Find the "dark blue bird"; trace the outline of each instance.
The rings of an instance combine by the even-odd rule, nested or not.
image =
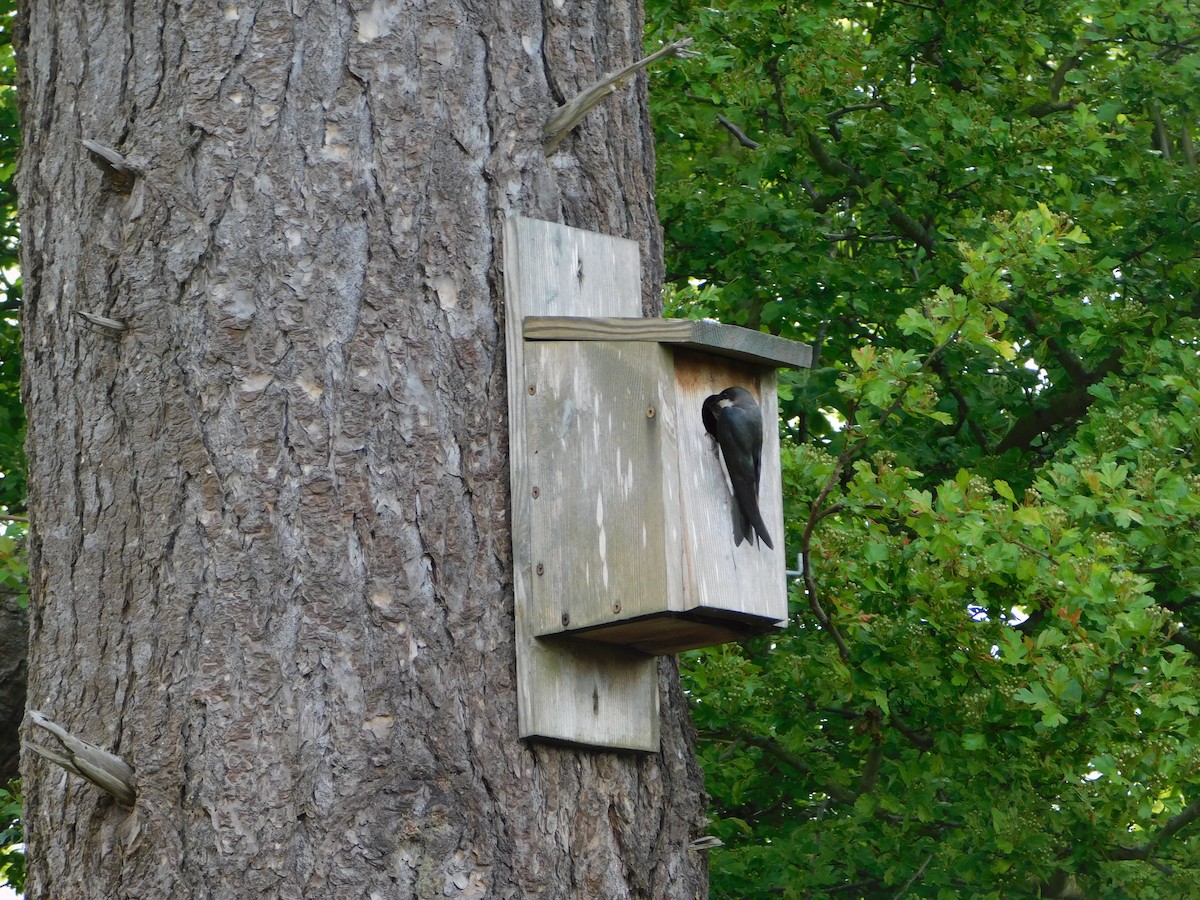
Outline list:
[[[773,544],[763,521],[757,500],[761,469],[761,455],[763,432],[761,409],[751,393],[743,387],[733,386],[707,398],[702,405],[702,419],[706,429],[717,440],[726,467],[739,513],[735,518],[735,545],[739,545],[743,539],[752,540],[755,532],[767,547],[773,549]]]

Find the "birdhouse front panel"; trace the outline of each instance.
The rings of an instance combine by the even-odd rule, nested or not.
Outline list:
[[[676,410],[670,351],[655,342],[589,342],[551,341],[529,343],[526,360],[529,459],[531,468],[531,517],[533,634],[549,636],[664,612],[681,587],[683,559],[675,549],[680,541],[678,519],[669,512],[679,507],[677,461],[673,448]]]

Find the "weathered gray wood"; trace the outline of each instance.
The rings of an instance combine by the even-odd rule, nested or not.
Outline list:
[[[628,315],[640,309],[640,266],[637,246],[633,242],[516,216],[505,224],[506,337],[509,384],[513,535],[520,734],[525,736],[636,750],[658,750],[659,724],[656,664],[652,657],[626,650],[597,651],[596,647],[534,637],[547,624],[544,615],[539,619],[534,597],[539,562],[545,573],[547,560],[533,558],[534,505],[540,503],[543,489],[551,503],[571,487],[563,480],[537,484],[538,477],[565,479],[579,470],[555,473],[532,462],[539,448],[530,445],[531,403],[546,406],[538,392],[560,390],[562,383],[557,377],[546,381],[530,373],[547,374],[548,363],[527,360],[530,349],[522,337],[522,322],[527,315],[571,314]],[[565,522],[564,533],[549,544],[567,552],[582,537]],[[549,560],[553,579],[562,570],[562,560]],[[538,529],[553,527],[553,518],[538,517]],[[572,378],[569,365],[555,368],[562,377]],[[598,423],[603,411],[591,409],[592,421]]]
[[[636,73],[646,66],[666,56],[685,58],[700,55],[686,49],[694,43],[693,38],[683,38],[664,47],[654,53],[616,71],[608,74],[554,111],[545,127],[545,151],[548,156],[555,151],[567,133],[578,124],[589,111],[607,97],[626,86]]]
[[[674,449],[674,383],[670,351],[656,343],[594,343],[534,342],[527,345],[526,375],[538,390],[528,398],[530,460],[536,496],[532,505],[532,545],[536,553],[533,598],[535,633],[543,636],[662,611],[681,585],[681,559],[669,549],[679,545],[668,510],[677,505],[677,459]]]
[[[541,639],[563,634],[655,653],[667,653],[771,631],[786,617],[786,588],[774,366],[780,361],[807,362],[807,348],[748,330],[707,323],[594,316],[530,315],[530,308],[592,308],[601,314],[635,295],[620,274],[633,264],[615,255],[609,238],[573,234],[543,225],[510,224],[518,274],[526,267],[538,275],[523,288],[513,283],[509,310],[510,364],[524,375],[523,390],[512,390],[513,470],[515,525],[523,537],[528,515],[530,575],[528,592],[519,591],[533,635]],[[734,543],[735,505],[715,443],[703,427],[701,410],[704,398],[737,383],[761,397],[764,428],[762,510],[777,541],[774,551],[757,542]],[[591,251],[605,261],[600,279],[578,260]],[[573,255],[563,255],[562,242],[579,244]],[[589,694],[585,689],[575,705],[586,708]],[[518,315],[524,342],[515,336]]]
[[[685,615],[667,613],[601,626],[578,634],[579,640],[630,648],[653,654],[676,653],[723,643],[743,640],[750,636],[775,630],[775,625],[767,625],[757,630],[747,630],[741,622],[734,623],[715,618],[701,618],[696,612]]]
[[[523,333],[526,340],[545,341],[650,341],[674,345],[770,367],[804,368],[811,365],[812,349],[807,345],[750,329],[703,320],[648,318],[598,318],[555,316],[530,316],[525,319]]]
[[[777,397],[775,371],[681,351],[675,357],[679,456],[696,464],[681,467],[681,508],[685,578],[679,608],[724,610],[734,606],[743,614],[762,618],[761,627],[786,619],[787,607]],[[716,444],[705,430],[699,413],[705,397],[734,385],[746,386],[759,400],[763,417],[762,480],[759,490],[759,507],[775,546],[773,550],[754,540],[735,545],[732,535],[735,506]]]
[[[27,712],[32,723],[51,734],[58,742],[58,749],[44,747],[31,741],[26,743],[28,749],[60,766],[69,772],[83,778],[113,796],[126,805],[133,805],[135,798],[133,780],[134,770],[123,759],[73,735],[39,711],[32,709]]]
[[[535,421],[531,469],[542,473],[540,495],[534,502],[534,554],[545,566],[535,579],[534,604],[538,635],[560,632],[655,653],[671,653],[775,631],[785,623],[787,609],[775,371],[697,352],[638,342],[530,342],[529,354],[554,359],[537,383],[547,408]],[[758,500],[776,548],[754,541],[735,542],[735,503],[717,447],[702,425],[703,399],[732,385],[742,385],[760,397],[764,422],[763,477]],[[652,420],[639,422],[652,390],[658,400]]]

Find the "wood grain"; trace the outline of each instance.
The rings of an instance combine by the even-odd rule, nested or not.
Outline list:
[[[600,316],[636,313],[640,307],[640,267],[636,243],[531,219],[514,217],[505,224],[506,331],[509,383],[514,569],[520,733],[524,736],[627,749],[657,751],[659,744],[656,664],[653,658],[633,650],[607,649],[537,639],[550,617],[562,615],[562,606],[544,586],[534,587],[537,566],[562,574],[565,556],[586,541],[577,522],[565,523],[551,543],[561,551],[554,559],[533,559],[534,504],[553,504],[574,486],[564,483],[568,473],[545,469],[536,458],[542,447],[529,444],[532,430],[540,441],[549,438],[545,426],[533,429],[534,406],[546,409],[545,395],[572,375],[569,366],[558,362],[555,380],[548,377],[549,360],[529,360],[521,326],[525,315],[593,312]],[[540,532],[555,527],[556,517],[549,512],[537,519]],[[592,421],[598,424],[604,411],[591,410]],[[542,595],[541,613],[534,597]]]
[[[526,340],[549,341],[563,340],[580,341],[650,341],[703,351],[713,355],[727,357],[763,366],[802,368],[811,366],[812,350],[808,345],[749,329],[705,320],[649,318],[598,318],[555,316],[528,316],[524,322],[523,333]]]

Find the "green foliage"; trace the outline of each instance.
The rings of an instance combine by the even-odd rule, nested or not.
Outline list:
[[[8,885],[18,892],[23,891],[25,876],[25,857],[23,849],[20,845],[24,836],[20,820],[22,805],[19,782],[13,781],[7,789],[0,787],[0,885]]]
[[[25,427],[20,398],[20,361],[19,314],[21,298],[16,192],[14,180],[19,139],[15,61],[12,44],[17,0],[0,0],[0,602],[14,598],[24,606],[28,601],[28,575],[25,542],[26,527],[18,514],[25,509],[26,465],[23,448]],[[13,782],[7,790],[0,788],[0,884],[7,884],[19,891],[23,889],[25,861],[20,820],[21,806],[18,782]]]
[[[21,283],[18,275],[19,257],[19,238],[17,220],[17,200],[14,180],[19,142],[16,77],[12,40],[15,17],[16,0],[0,0],[0,513],[24,510],[26,467],[23,449],[25,429],[20,397],[20,343],[18,321],[21,298]]]
[[[28,559],[26,546],[27,524],[20,522],[0,522],[0,603],[12,599],[22,607],[28,607]]]
[[[651,72],[672,314],[713,316],[815,344],[818,366],[781,382],[788,545],[804,562],[786,635],[691,654],[685,669],[722,848],[712,854],[714,896],[1001,896],[1186,897],[1200,872],[1200,519],[1200,291],[1200,176],[1191,133],[1200,117],[1200,32],[1186,2],[901,3],[897,2],[739,3],[718,6],[656,0],[648,4],[652,45],[685,29],[704,57]]]

